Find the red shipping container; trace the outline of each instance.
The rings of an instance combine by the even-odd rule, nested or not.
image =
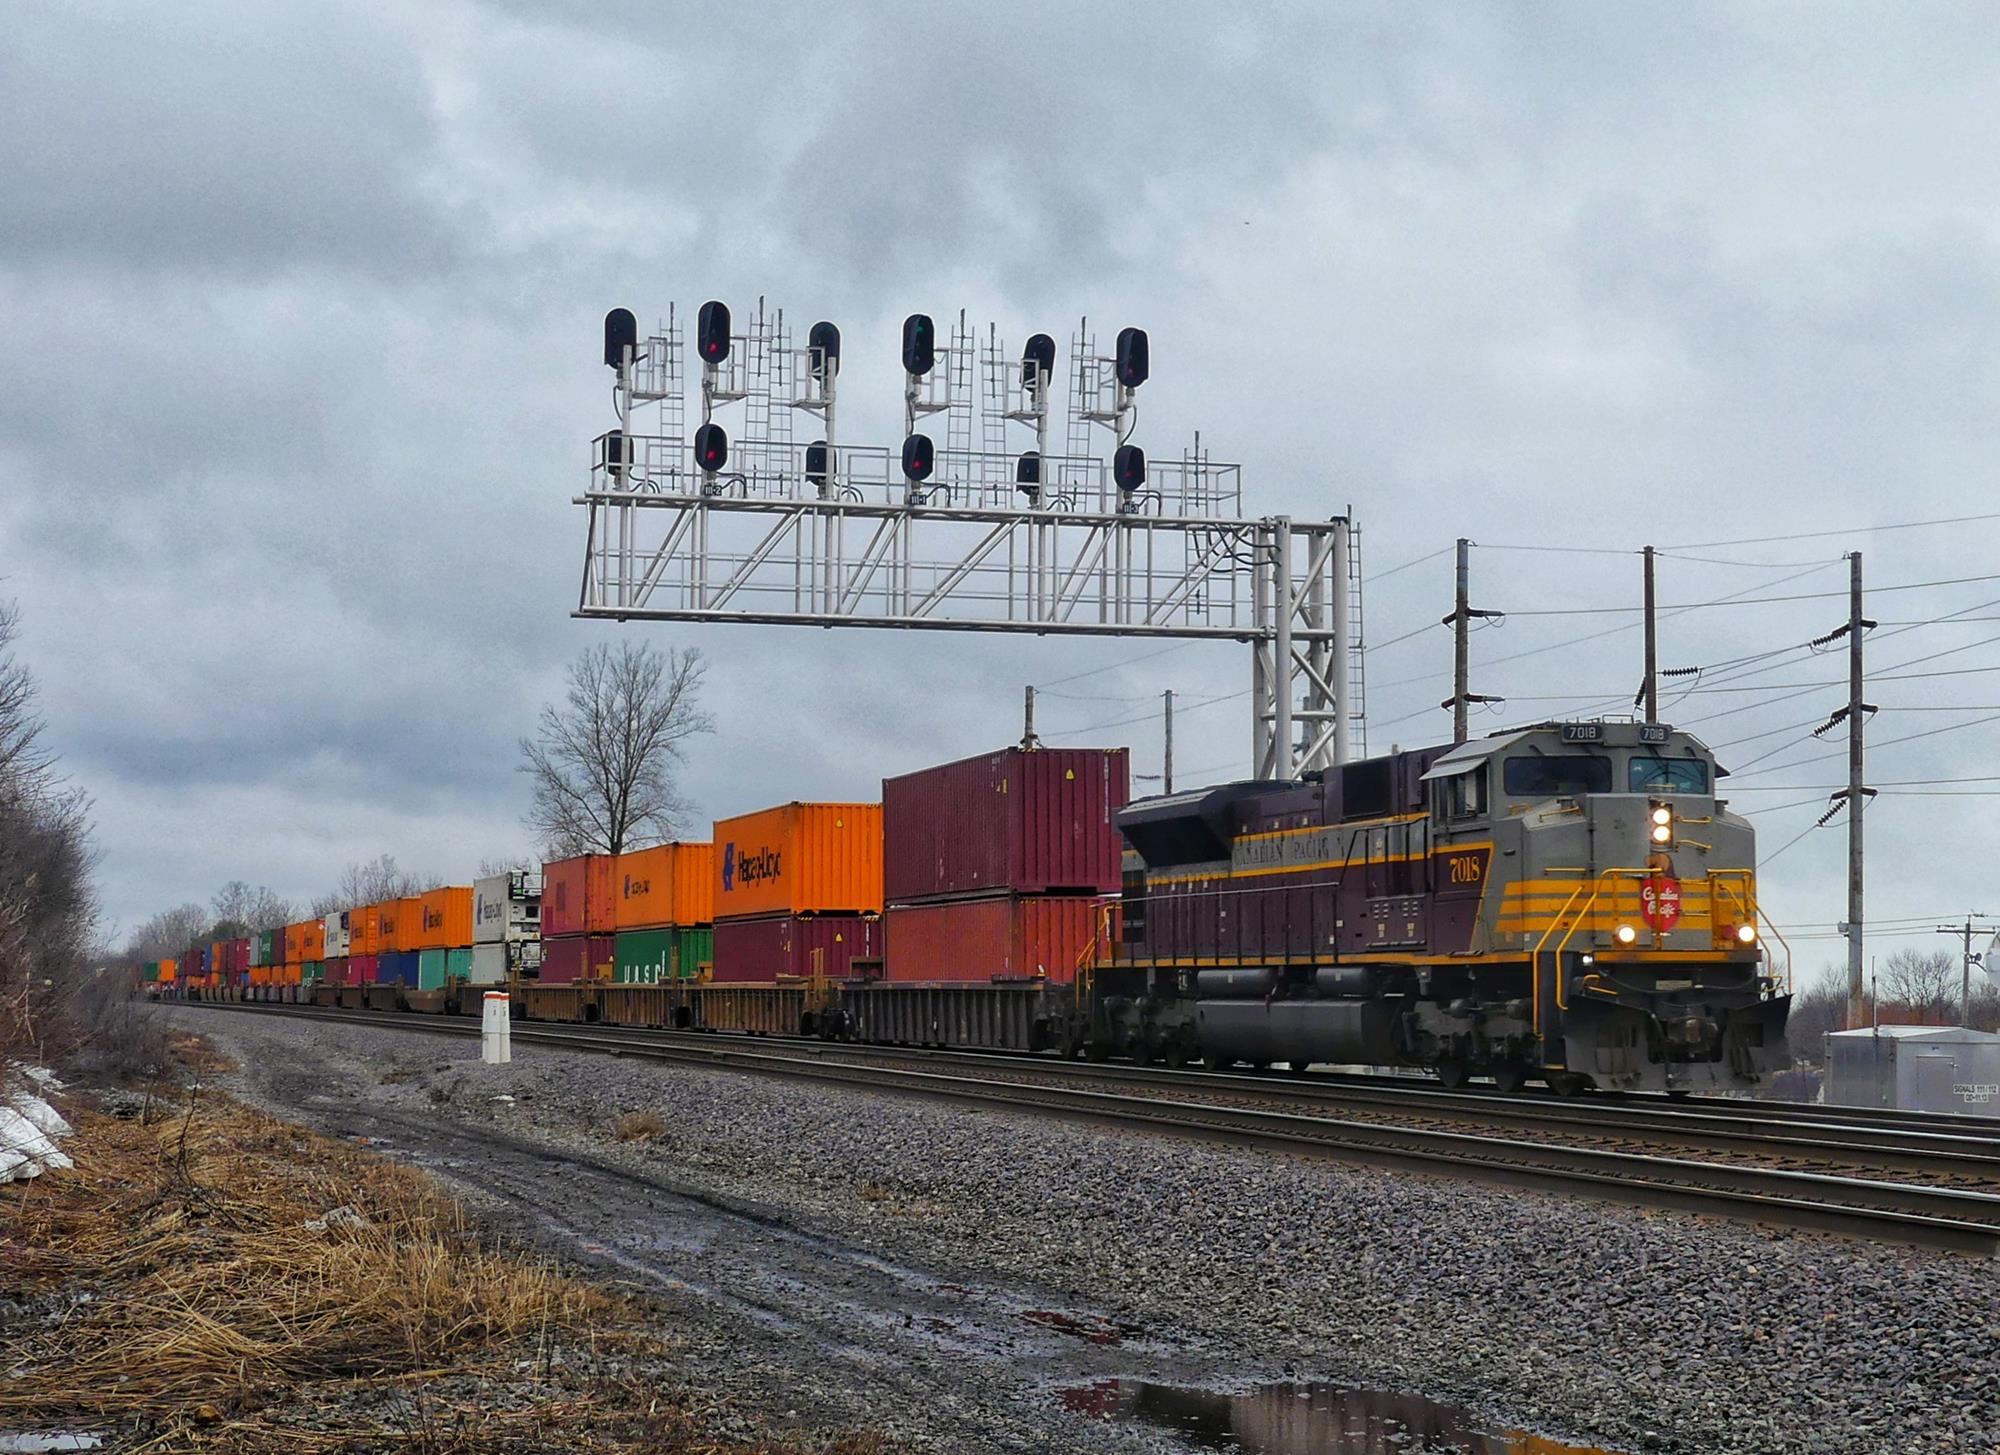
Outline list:
[[[886,914],[885,979],[901,982],[978,982],[1043,978],[1052,983],[1073,983],[1079,959],[1092,950],[1109,900],[1096,896],[1003,896],[990,898],[891,907]]]
[[[377,980],[379,957],[375,955],[348,956],[347,965],[346,984],[352,986],[374,984]]]
[[[348,964],[348,957],[337,957],[324,960],[321,979],[321,983],[330,987],[339,987],[347,984]]]
[[[542,942],[543,955],[538,981],[545,984],[566,984],[589,979],[609,979],[615,958],[615,937],[611,935],[570,935],[557,938],[545,938]]]
[[[588,934],[610,934],[615,931],[618,900],[617,857],[608,855],[588,855],[545,863],[541,918],[542,933],[548,937]]]
[[[246,977],[241,983],[247,983],[247,973],[250,968],[250,938],[244,937],[226,941],[225,944],[229,970],[241,974]]]
[[[880,973],[873,967],[854,970],[853,961],[880,959],[882,941],[879,917],[848,915],[772,916],[718,921],[714,928],[713,977],[714,982],[770,984],[780,976],[810,976],[817,972],[835,981]]]
[[[1129,800],[1129,752],[1125,749],[1007,749],[883,781],[885,888],[889,904],[1002,893],[1031,894],[1066,891],[1108,894],[1121,888],[1123,839],[1111,820]]]

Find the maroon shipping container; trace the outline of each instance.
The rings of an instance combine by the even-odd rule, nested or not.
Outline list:
[[[566,984],[586,979],[609,978],[611,965],[615,960],[615,937],[611,935],[568,935],[542,940],[542,960],[538,980],[544,984]]]
[[[245,937],[224,941],[227,969],[232,972],[239,972],[247,975],[250,965],[250,938]]]
[[[345,985],[352,986],[376,984],[378,972],[379,957],[375,955],[348,956]]]
[[[545,863],[543,896],[541,903],[541,932],[548,937],[614,933],[618,900],[616,876],[617,857],[608,855],[587,855]]]
[[[1099,942],[1105,907],[1113,902],[1100,896],[1005,896],[891,907],[886,914],[885,979],[900,982],[984,982],[1041,978],[1056,984],[1073,983],[1080,958],[1109,948],[1108,934]]]
[[[888,904],[1003,893],[1038,894],[1061,891],[1097,894],[1116,892],[1121,886],[1123,841],[1111,818],[1129,799],[1129,755],[1127,749],[1007,749],[883,781],[885,887]]]
[[[878,966],[854,968],[855,960],[879,960],[883,938],[879,917],[848,915],[778,915],[720,921],[714,926],[713,977],[714,982],[770,984],[780,976],[810,976],[817,972],[835,980],[878,973]]]
[[[330,987],[339,987],[348,984],[348,957],[336,957],[323,960],[321,983]]]

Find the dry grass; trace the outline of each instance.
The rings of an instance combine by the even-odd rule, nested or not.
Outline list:
[[[708,1414],[662,1394],[659,1372],[672,1347],[651,1328],[649,1310],[484,1242],[456,1204],[421,1173],[257,1113],[198,1085],[170,1113],[154,1102],[146,1117],[129,1121],[77,1111],[76,1172],[0,1190],[0,1261],[11,1293],[52,1312],[0,1330],[11,1377],[0,1385],[0,1429],[117,1428],[138,1434],[133,1449],[207,1451],[390,1449],[432,1452],[573,1449],[708,1452],[787,1449],[714,1442],[702,1432]],[[611,1356],[617,1369],[654,1369],[650,1377],[580,1378],[578,1351]],[[864,1435],[827,1449],[870,1450]]]
[[[616,1138],[620,1141],[648,1141],[663,1136],[667,1130],[666,1121],[657,1111],[647,1110],[621,1114],[616,1121],[614,1129]]]

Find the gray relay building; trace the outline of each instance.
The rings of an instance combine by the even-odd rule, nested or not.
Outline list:
[[[1960,1027],[1884,1026],[1828,1034],[1824,1099],[1827,1104],[1966,1114],[2000,1119],[2000,1035]]]

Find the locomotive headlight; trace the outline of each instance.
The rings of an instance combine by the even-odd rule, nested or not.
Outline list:
[[[1621,924],[1614,929],[1614,937],[1619,944],[1628,946],[1634,944],[1639,936],[1636,928],[1628,924]]]
[[[1747,923],[1738,927],[1735,933],[1737,941],[1745,945],[1750,945],[1755,943],[1758,937],[1757,931],[1754,925]]]
[[[1670,826],[1672,821],[1672,810],[1664,804],[1653,806],[1651,813],[1652,822],[1658,826]]]
[[[1665,844],[1670,842],[1673,836],[1673,831],[1669,824],[1656,823],[1651,830],[1652,841],[1659,844]]]

